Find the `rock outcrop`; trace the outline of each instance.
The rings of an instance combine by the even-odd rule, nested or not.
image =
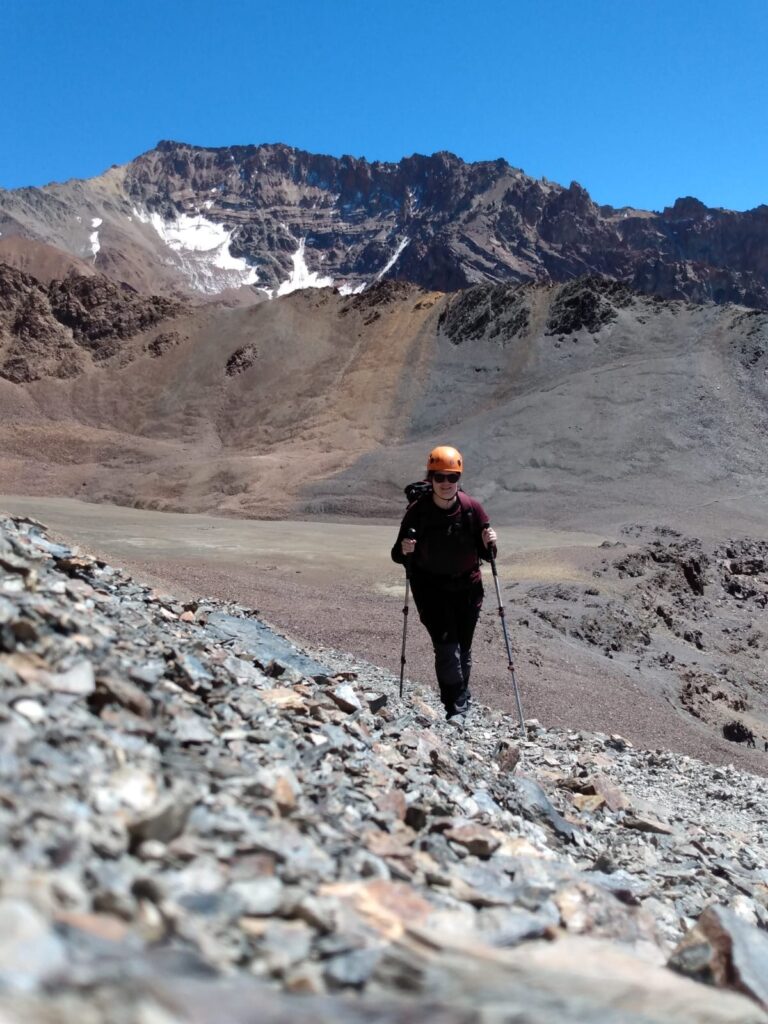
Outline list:
[[[89,363],[103,361],[115,355],[125,339],[143,333],[179,311],[179,304],[163,297],[139,295],[126,287],[119,287],[101,275],[87,276],[76,274],[44,284],[35,278],[4,263],[0,263],[0,377],[15,383],[27,383],[47,376],[66,378],[79,375]]]
[[[631,670],[667,696],[670,702],[732,742],[746,744],[768,755],[768,691],[762,665],[768,643],[768,589],[765,572],[768,561],[768,543],[746,537],[710,545],[667,528],[626,527],[623,532],[625,539],[614,547],[606,542],[605,554],[591,584],[553,583],[513,589],[515,607],[532,618],[526,620],[540,637],[555,632]]]
[[[409,685],[409,699],[398,701],[394,677],[335,651],[304,652],[271,632],[247,609],[203,600],[181,604],[52,539],[32,520],[4,518],[0,535],[0,875],[0,1015],[11,1022],[200,1022],[258,1019],[274,1021],[427,1021],[444,1024],[499,1021],[699,1022],[753,1024],[768,1021],[765,780],[667,753],[635,750],[620,737],[544,729],[532,720],[521,738],[509,716],[477,707],[464,727],[441,721],[434,696]]]

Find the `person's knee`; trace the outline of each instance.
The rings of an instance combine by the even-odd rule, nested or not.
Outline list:
[[[434,643],[436,670],[439,678],[448,681],[461,681],[462,677],[460,649],[458,643]]]

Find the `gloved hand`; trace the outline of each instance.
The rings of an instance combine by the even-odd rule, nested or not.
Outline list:
[[[485,546],[488,549],[495,547],[497,540],[497,535],[495,530],[489,525],[482,530],[482,539]]]

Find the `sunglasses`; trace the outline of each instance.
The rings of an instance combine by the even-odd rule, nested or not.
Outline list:
[[[455,483],[459,481],[461,474],[459,473],[449,473],[433,472],[432,477],[433,480],[438,483],[445,483],[443,482]]]

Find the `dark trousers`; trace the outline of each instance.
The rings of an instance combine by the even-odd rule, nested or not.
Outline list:
[[[435,652],[435,668],[442,701],[449,715],[469,699],[469,683],[472,660],[471,650],[473,637],[483,599],[483,587],[481,581],[460,588],[449,581],[443,583],[414,578],[412,582],[413,597],[421,620],[429,633]]]

